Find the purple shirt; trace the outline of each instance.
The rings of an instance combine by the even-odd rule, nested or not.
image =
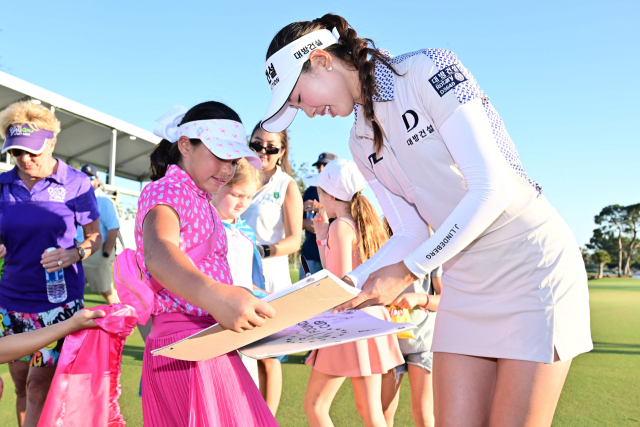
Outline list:
[[[29,191],[18,175],[17,167],[0,175],[0,236],[7,250],[0,282],[0,306],[10,310],[32,313],[47,311],[73,300],[83,298],[85,283],[84,273],[81,261],[63,270],[67,288],[67,301],[60,303],[52,304],[47,299],[45,271],[40,262],[42,253],[49,247],[70,249],[76,247],[74,239],[77,225],[85,225],[99,218],[96,198],[88,176],[70,167],[58,158],[58,167],[56,172],[40,181]]]

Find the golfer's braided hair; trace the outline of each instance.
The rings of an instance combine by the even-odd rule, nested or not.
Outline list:
[[[382,130],[375,121],[373,103],[373,96],[377,94],[376,84],[374,78],[375,65],[374,60],[378,61],[390,68],[394,73],[398,75],[394,67],[389,63],[387,58],[377,49],[373,41],[367,38],[359,38],[356,32],[342,16],[327,14],[320,18],[310,21],[301,21],[292,23],[281,29],[274,37],[267,51],[266,59],[290,43],[305,35],[317,30],[324,29],[331,31],[336,28],[340,36],[338,43],[327,47],[325,51],[341,60],[347,67],[351,66],[358,71],[365,117],[372,122],[374,134],[374,146],[378,154],[383,144]],[[311,62],[307,60],[303,66],[302,73],[308,72],[311,68]]]

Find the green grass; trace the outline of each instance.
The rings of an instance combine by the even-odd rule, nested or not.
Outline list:
[[[591,353],[581,355],[574,360],[556,412],[554,427],[581,426],[640,426],[640,280],[607,278],[590,282],[592,334],[595,348]],[[137,330],[128,338],[123,357],[121,382],[123,390],[120,405],[129,426],[142,426],[141,403],[137,395],[142,364],[143,342]],[[293,355],[283,368],[284,390],[277,418],[282,427],[307,426],[302,407],[302,402],[308,379],[310,368],[300,363],[301,355]],[[331,409],[331,415],[336,426],[358,426],[362,424],[356,412],[350,385],[348,380],[340,390]],[[0,426],[15,426],[13,386],[6,365],[1,365],[0,373],[5,383],[5,392],[0,405]],[[413,426],[409,406],[409,388],[406,382],[402,388],[400,405],[396,417],[396,426]],[[86,300],[87,307],[102,304],[101,298],[87,289]],[[297,279],[297,272],[292,271],[292,279]]]
[[[554,426],[640,426],[640,279],[627,279],[607,278],[589,281],[590,297],[592,338],[594,342],[594,350],[587,354],[581,355],[574,359],[556,411]]]

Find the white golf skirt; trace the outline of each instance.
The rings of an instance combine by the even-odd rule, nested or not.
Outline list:
[[[553,364],[555,347],[560,360],[568,360],[593,348],[591,340],[587,277],[579,247],[569,227],[543,196],[539,197],[525,213],[499,229],[475,241],[444,265],[443,289],[436,322],[432,347],[433,351],[485,357],[523,360]]]

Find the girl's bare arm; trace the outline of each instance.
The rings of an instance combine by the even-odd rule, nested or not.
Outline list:
[[[239,332],[263,325],[265,321],[264,317],[274,318],[275,312],[271,306],[238,287],[232,286],[215,281],[197,269],[191,260],[179,247],[180,224],[178,216],[174,209],[166,205],[158,205],[149,211],[143,223],[144,255],[146,267],[154,278],[171,292],[183,298],[192,304],[207,311],[224,327]]]

